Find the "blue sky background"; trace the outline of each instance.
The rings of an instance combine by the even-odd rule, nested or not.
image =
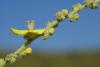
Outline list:
[[[45,25],[48,21],[52,21],[56,19],[55,17],[55,13],[60,10],[64,8],[68,9],[70,12],[72,9],[72,5],[79,3],[83,3],[83,0],[0,0],[0,49],[7,50],[9,49],[12,50],[19,47],[23,44],[24,40],[22,36],[15,36],[10,32],[10,28],[15,27],[13,28],[22,29],[27,29],[27,27],[25,21],[30,20],[34,20],[36,25],[35,24],[35,28],[41,28],[45,26]],[[34,51],[52,52],[62,52],[77,51],[87,51],[96,49],[100,49],[100,8],[99,8],[96,10],[92,10],[88,8],[86,9],[81,11],[80,13],[81,17],[80,18],[77,22],[73,23],[71,23],[67,20],[63,21],[60,25],[56,30],[56,33],[51,37],[47,40],[46,41],[41,38],[37,39],[36,41],[32,43],[31,47],[32,47]]]

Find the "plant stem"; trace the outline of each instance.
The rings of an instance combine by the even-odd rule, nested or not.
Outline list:
[[[9,63],[10,64],[16,62],[17,58],[22,58],[23,56],[27,56],[25,55],[28,54],[23,52],[28,48],[28,46],[31,44],[32,40],[27,40],[20,48],[13,53],[11,53],[7,55],[6,56],[5,58],[1,58],[0,61],[0,67],[4,67],[5,65]]]

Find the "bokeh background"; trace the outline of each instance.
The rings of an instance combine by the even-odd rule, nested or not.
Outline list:
[[[47,40],[46,41],[41,38],[40,38],[33,42],[31,46],[29,46],[33,48],[33,54],[29,56],[24,58],[25,59],[20,60],[13,64],[9,65],[6,66],[9,67],[50,67],[85,67],[100,67],[100,8],[99,8],[95,10],[91,10],[90,8],[86,8],[80,12],[80,16],[81,16],[79,20],[73,23],[71,23],[67,20],[63,21],[56,30],[55,34]],[[43,28],[48,21],[52,21],[56,19],[55,17],[55,13],[64,8],[68,9],[70,12],[72,9],[71,7],[75,4],[84,2],[84,0],[41,0],[43,1],[37,0],[0,0],[0,53],[1,57],[5,55],[14,51],[22,45],[25,41],[22,36],[14,36],[10,31],[11,28],[23,29],[27,29],[27,26],[25,22],[28,20],[34,20],[35,22],[35,28]]]

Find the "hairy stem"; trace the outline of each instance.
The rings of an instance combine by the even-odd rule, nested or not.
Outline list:
[[[5,58],[1,58],[0,61],[0,67],[4,67],[5,65],[9,63],[10,64],[16,62],[16,61],[18,58],[22,58],[22,57],[27,55],[27,51],[26,53],[25,51],[31,43],[33,41],[31,40],[27,40],[20,48],[13,53],[8,54]]]

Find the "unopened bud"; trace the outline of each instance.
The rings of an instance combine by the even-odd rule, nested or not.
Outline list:
[[[64,16],[66,17],[68,14],[68,10],[67,9],[64,9],[61,11],[63,15]]]
[[[71,22],[73,22],[79,19],[80,15],[76,13],[77,14],[70,14],[68,18],[70,21]]]
[[[32,47],[31,49],[30,47],[25,50],[25,51],[27,54],[31,54],[32,52]]]

